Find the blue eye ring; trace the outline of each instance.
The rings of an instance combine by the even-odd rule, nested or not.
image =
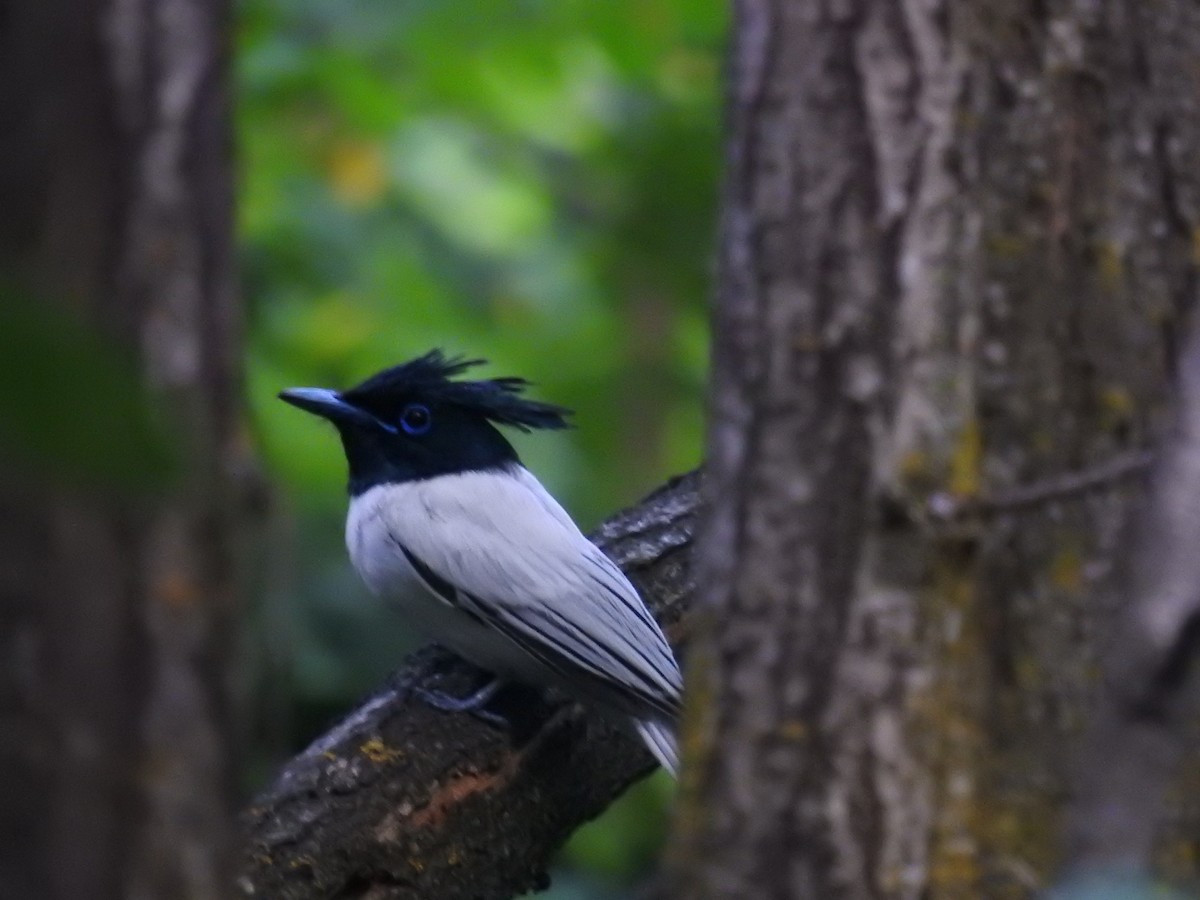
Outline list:
[[[400,425],[405,432],[412,436],[419,436],[428,432],[432,425],[432,416],[428,407],[422,404],[413,403],[406,406],[400,416]]]

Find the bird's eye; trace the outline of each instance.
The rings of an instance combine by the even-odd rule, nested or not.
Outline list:
[[[410,435],[417,436],[425,434],[430,428],[432,423],[431,413],[427,407],[421,404],[411,404],[405,407],[400,417],[400,423],[404,431]]]

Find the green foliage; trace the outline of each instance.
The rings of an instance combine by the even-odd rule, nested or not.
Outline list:
[[[725,11],[717,0],[414,0],[406,5],[367,0],[247,0],[241,8],[238,62],[239,134],[242,159],[241,223],[250,321],[249,389],[262,446],[293,498],[303,552],[289,606],[295,611],[299,703],[323,711],[345,706],[397,661],[403,626],[352,582],[341,546],[343,462],[331,431],[273,399],[279,388],[298,385],[345,386],[373,371],[434,347],[491,359],[487,374],[520,374],[536,382],[535,396],[577,409],[575,430],[518,438],[521,455],[585,526],[637,498],[668,475],[695,465],[700,455],[707,301],[719,154],[718,72]],[[661,790],[645,790],[571,844],[569,861],[632,879],[660,832]]]

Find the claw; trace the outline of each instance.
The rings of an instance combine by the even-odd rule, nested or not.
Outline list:
[[[420,686],[414,687],[414,693],[427,704],[436,709],[448,712],[469,712],[484,721],[497,726],[506,727],[508,723],[503,717],[484,708],[487,703],[491,700],[503,685],[501,678],[493,677],[479,689],[464,697],[455,697],[443,692]]]

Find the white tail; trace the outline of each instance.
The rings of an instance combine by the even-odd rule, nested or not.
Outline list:
[[[635,724],[638,732],[648,748],[666,771],[673,777],[678,777],[679,761],[676,740],[671,727],[662,721],[654,720],[637,720]]]

